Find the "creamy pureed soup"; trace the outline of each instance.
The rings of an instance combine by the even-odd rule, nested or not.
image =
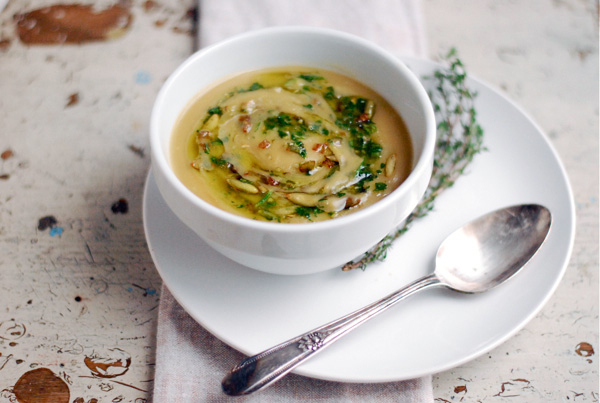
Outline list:
[[[194,193],[206,201],[226,211],[253,219],[292,223],[319,221],[338,217],[361,209],[376,202],[390,193],[408,176],[412,167],[412,143],[402,119],[382,97],[356,80],[334,72],[302,67],[288,67],[279,69],[248,72],[229,79],[199,94],[182,113],[173,130],[170,147],[170,162],[177,177]]]

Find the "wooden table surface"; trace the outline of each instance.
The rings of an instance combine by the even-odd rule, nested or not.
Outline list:
[[[0,14],[0,402],[31,402],[45,393],[58,402],[142,402],[151,400],[157,311],[162,285],[146,247],[141,216],[142,190],[149,166],[148,126],[152,103],[164,79],[194,50],[195,0],[161,1],[97,2],[100,17],[89,7],[69,2],[11,0]],[[470,73],[500,89],[525,109],[549,136],[568,172],[576,203],[577,229],[573,255],[562,283],[542,311],[515,337],[481,357],[459,367],[433,376],[434,394],[437,401],[598,402],[598,3],[590,0],[492,1],[422,0],[430,57],[434,58],[455,46]],[[49,32],[43,15],[34,11],[51,4],[71,31]]]

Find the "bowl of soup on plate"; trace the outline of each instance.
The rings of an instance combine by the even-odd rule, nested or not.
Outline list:
[[[431,175],[435,137],[435,120],[430,102],[418,79],[396,58],[374,44],[352,35],[332,30],[307,27],[276,27],[250,32],[203,49],[188,58],[165,82],[155,102],[151,119],[152,171],[163,198],[172,211],[204,241],[228,258],[253,269],[276,274],[308,274],[336,268],[364,253],[404,220],[423,196]]]

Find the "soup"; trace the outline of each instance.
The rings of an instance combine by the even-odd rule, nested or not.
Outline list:
[[[400,116],[381,96],[356,80],[334,72],[303,67],[289,67],[244,73],[230,78],[201,93],[191,101],[174,126],[170,147],[170,163],[177,177],[197,196],[223,210],[252,219],[290,223],[321,221],[345,215],[369,206],[389,194],[405,180],[412,168],[413,153],[410,137]]]

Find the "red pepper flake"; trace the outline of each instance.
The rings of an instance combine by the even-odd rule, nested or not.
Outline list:
[[[360,204],[361,200],[350,197],[349,196],[346,200],[345,209],[348,209],[356,206]]]
[[[323,154],[328,148],[328,145],[323,143],[317,143],[312,147],[313,151]]]
[[[459,385],[454,388],[454,393],[462,393],[462,392],[466,393],[467,391],[466,385]]]
[[[332,168],[336,163],[333,161],[329,159],[326,159],[322,162],[322,166],[324,166],[328,168]]]
[[[270,147],[271,145],[271,143],[267,140],[265,139],[259,143],[258,147],[262,149],[266,149]]]
[[[269,185],[276,186],[279,184],[279,181],[278,181],[270,176],[269,176],[265,178],[267,179],[266,180]]]
[[[357,122],[366,122],[370,121],[370,119],[369,115],[365,113],[366,114],[362,114],[357,118]]]
[[[242,132],[244,133],[249,133],[252,127],[251,123],[251,119],[249,115],[243,115],[239,117],[239,121],[241,122],[242,126]]]

